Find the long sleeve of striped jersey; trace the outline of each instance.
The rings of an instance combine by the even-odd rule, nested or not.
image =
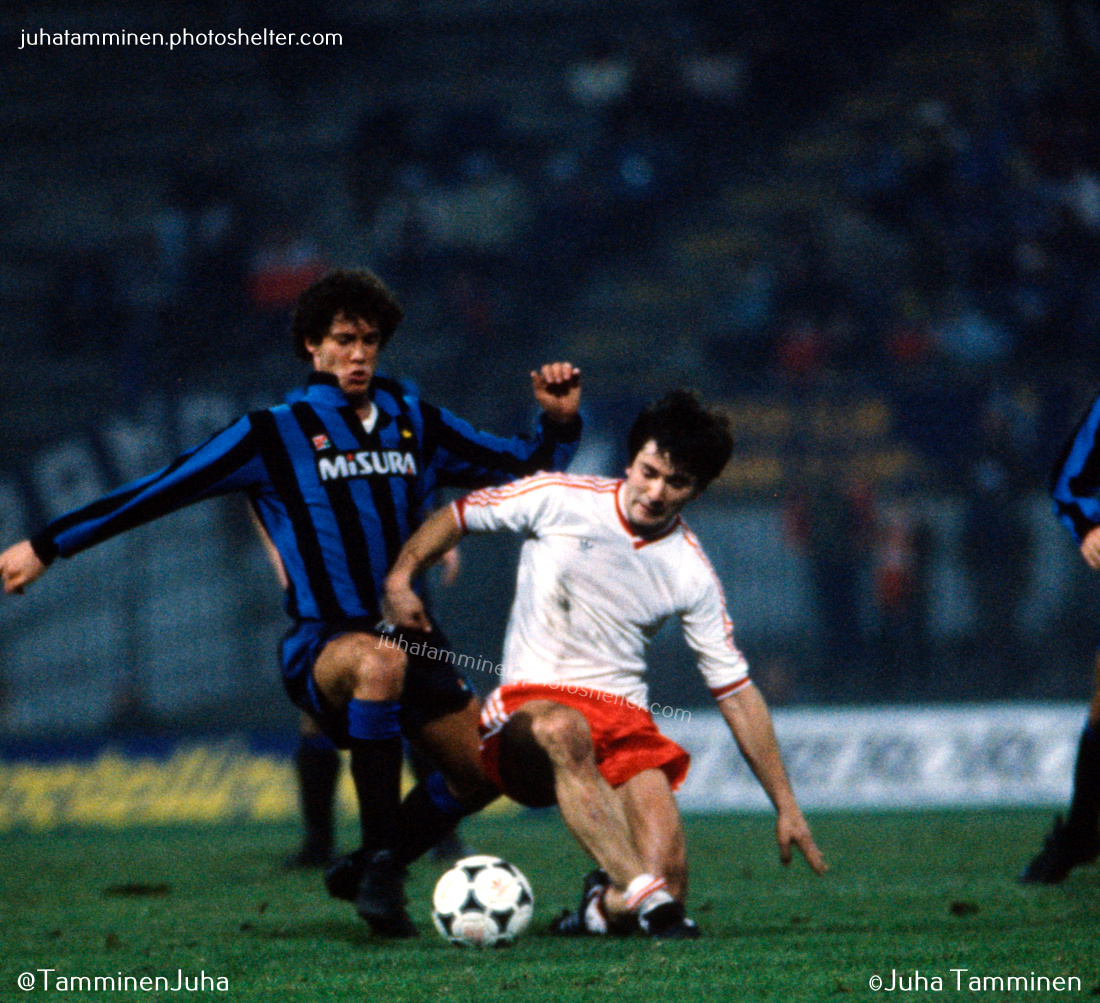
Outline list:
[[[419,410],[423,424],[423,452],[426,477],[425,492],[429,493],[437,487],[473,488],[505,483],[540,471],[561,470],[566,468],[576,451],[581,427],[580,418],[563,427],[542,416],[536,436],[499,437],[475,430],[472,425],[445,410],[420,402]]]
[[[160,470],[122,486],[92,503],[62,516],[44,528],[30,541],[39,558],[48,563],[58,556],[69,557],[115,535],[206,498],[233,491],[258,487],[265,479],[264,467],[259,455],[249,418],[243,417],[202,444],[186,452]]]
[[[60,517],[31,539],[33,548],[43,561],[70,556],[110,537],[211,496],[236,491],[246,492],[279,554],[288,576],[287,611],[294,618],[337,620],[377,617],[383,579],[403,544],[420,521],[427,500],[438,487],[500,484],[546,466],[565,466],[575,452],[580,423],[556,427],[545,421],[536,436],[506,439],[479,432],[448,413],[423,402],[393,381],[379,377],[372,391],[378,414],[370,431],[330,376],[315,373],[305,394],[287,404],[253,412],[153,474],[126,484],[95,502]]]
[[[1056,515],[1080,544],[1091,529],[1100,524],[1100,426],[1100,398],[1097,398],[1065,446],[1052,471],[1050,485]]]

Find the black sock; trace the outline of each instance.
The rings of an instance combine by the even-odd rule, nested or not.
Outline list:
[[[398,814],[400,807],[400,787],[402,756],[400,737],[386,739],[366,740],[352,740],[350,747],[350,759],[351,773],[358,797],[363,850],[369,856],[380,850],[395,850]]]
[[[398,835],[396,844],[399,861],[406,865],[417,859],[451,833],[467,812],[465,808],[454,798],[441,774],[435,771],[408,794],[400,806]]]
[[[364,851],[369,857],[378,850],[395,850],[400,799],[402,747],[398,717],[399,705],[396,701],[364,701],[353,699],[348,704],[348,724],[351,773],[357,793]]]
[[[300,736],[295,759],[300,801],[305,827],[306,846],[326,853],[331,851],[334,841],[334,806],[336,786],[340,763],[339,754],[331,742],[325,736]]]
[[[1080,740],[1075,768],[1073,796],[1067,823],[1067,827],[1087,831],[1096,831],[1100,822],[1100,724],[1090,723],[1085,727]]]
[[[412,744],[407,744],[405,751],[405,757],[418,785],[428,779],[437,770],[429,757]]]

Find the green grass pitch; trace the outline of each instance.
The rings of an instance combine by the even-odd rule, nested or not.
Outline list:
[[[786,871],[777,862],[769,816],[689,817],[687,824],[692,867],[691,909],[705,932],[699,942],[660,944],[643,939],[562,942],[543,933],[551,916],[574,902],[588,864],[554,814],[485,817],[467,822],[466,837],[479,851],[502,854],[526,871],[536,892],[533,928],[511,948],[482,951],[453,949],[436,936],[428,914],[429,893],[441,867],[427,862],[416,865],[409,886],[412,912],[423,933],[415,942],[373,942],[350,906],[326,898],[317,873],[286,873],[280,862],[298,839],[290,825],[169,829],[76,830],[0,836],[0,999],[123,999],[421,1003],[425,1001],[713,1001],[996,1000],[1100,996],[1100,866],[1080,869],[1060,888],[1023,888],[1014,879],[1049,825],[1050,812],[1020,810],[922,813],[820,813],[810,819],[833,870],[820,880],[798,861]],[[229,990],[89,991],[57,978],[161,976],[174,986],[180,969],[184,978],[226,979]],[[977,990],[955,979],[1031,976],[1080,978],[1080,991],[998,991],[994,981]],[[870,990],[875,977],[905,979],[894,992]],[[37,974],[36,988],[20,992],[16,979],[25,971]],[[38,969],[54,969],[48,990]]]

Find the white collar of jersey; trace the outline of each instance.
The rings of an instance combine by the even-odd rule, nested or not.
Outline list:
[[[366,417],[362,419],[362,424],[366,432],[369,434],[373,431],[377,421],[379,412],[376,404],[372,400],[370,403],[370,410]]]

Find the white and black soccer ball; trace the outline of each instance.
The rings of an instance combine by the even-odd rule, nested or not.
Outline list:
[[[515,866],[498,857],[489,855],[475,855],[461,860],[441,876],[434,889],[432,904],[432,919],[440,935],[456,946],[490,947],[508,945],[528,927],[533,914],[533,894],[528,880]]]

